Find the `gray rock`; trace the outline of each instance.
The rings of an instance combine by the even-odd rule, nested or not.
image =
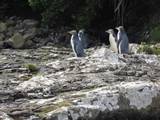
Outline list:
[[[33,27],[34,28],[27,29],[24,33],[24,38],[28,40],[30,40],[34,38],[35,38],[35,37],[37,33],[37,29]]]
[[[23,22],[24,25],[30,27],[36,27],[38,25],[38,21],[30,19],[25,19]]]
[[[85,51],[88,57],[80,58],[71,57],[71,49],[65,48],[58,48],[51,46],[46,46],[36,49],[27,49],[23,50],[9,49],[2,49],[0,53],[0,104],[0,110],[10,115],[14,118],[27,120],[31,119],[36,120],[40,119],[51,120],[74,120],[83,119],[94,120],[102,118],[105,119],[105,115],[117,115],[112,111],[123,111],[125,116],[127,111],[134,110],[138,112],[146,112],[152,110],[158,114],[158,110],[160,106],[160,80],[159,82],[160,76],[159,72],[160,70],[160,62],[158,56],[154,55],[137,54],[127,55],[118,55],[107,49],[107,47],[94,48],[90,48]],[[31,72],[24,68],[24,65],[28,64],[32,64],[36,63],[41,69],[36,74]],[[152,114],[150,111],[149,115]]]
[[[0,34],[0,41],[3,41],[5,37],[4,34]]]
[[[73,106],[67,108],[57,109],[57,111],[52,111],[47,114],[47,118],[52,119],[56,118],[56,120],[60,120],[63,118],[64,120],[68,120],[69,115],[71,119],[76,120],[81,119],[79,118],[95,120],[100,114],[100,112],[110,111],[119,110],[131,109],[135,108],[139,110],[141,109],[145,109],[149,106],[156,104],[156,106],[160,106],[160,103],[158,103],[153,99],[158,99],[159,101],[159,96],[158,96],[160,88],[159,83],[155,84],[151,82],[138,81],[136,82],[126,82],[110,87],[112,88],[106,87],[104,87],[91,90],[87,92],[85,92],[81,93],[86,95],[85,96],[79,100],[78,105]],[[70,98],[72,95],[71,93]]]
[[[33,40],[26,40],[24,44],[24,48],[32,48],[34,45],[35,44],[31,41]]]
[[[0,22],[0,32],[5,32],[7,30],[7,26],[6,23],[2,22]]]
[[[2,41],[0,41],[0,48],[1,50],[4,46],[4,42]]]
[[[138,53],[138,49],[140,48],[140,45],[136,44],[129,44],[129,53],[136,54]]]
[[[14,26],[16,23],[16,21],[11,19],[10,19],[6,20],[7,27],[8,26]]]
[[[9,27],[7,32],[6,33],[6,37],[10,37],[13,36],[14,32],[16,32],[16,31],[14,27]]]
[[[12,48],[19,49],[19,48],[23,48],[25,41],[25,40],[21,34],[20,33],[16,33],[10,38],[9,42],[10,40],[10,46],[11,44]]]
[[[0,112],[0,119],[3,120],[15,120],[10,117],[5,113],[1,111]]]

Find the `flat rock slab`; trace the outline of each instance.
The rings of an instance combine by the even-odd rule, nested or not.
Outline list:
[[[0,54],[3,59],[0,60],[0,87],[0,111],[4,111],[0,114],[9,118],[7,119],[38,120],[44,119],[49,120],[77,120],[81,119],[88,120],[100,120],[109,112],[120,110],[129,110],[146,111],[154,109],[155,111],[159,109],[160,105],[160,64],[158,56],[152,55],[135,54],[129,55],[119,55],[104,47],[97,49],[93,49],[93,48],[86,50],[87,57],[80,58],[76,58],[71,55],[73,55],[70,49],[65,49],[55,48],[51,46],[47,46],[38,49],[22,50],[2,50]],[[35,64],[40,70],[36,73],[31,72],[24,66],[27,64]]]

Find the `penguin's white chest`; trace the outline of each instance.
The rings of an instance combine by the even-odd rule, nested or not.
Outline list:
[[[110,45],[110,49],[117,53],[118,53],[117,45],[116,38],[112,35],[110,35],[109,38]]]

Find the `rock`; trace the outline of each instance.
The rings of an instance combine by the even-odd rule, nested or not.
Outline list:
[[[10,46],[11,44],[12,48],[18,49],[23,48],[25,41],[25,40],[21,34],[20,33],[16,33],[10,38],[9,42],[10,40]]]
[[[9,37],[13,36],[14,32],[17,32],[14,27],[8,27],[8,32],[7,30],[6,36]]]
[[[25,120],[41,120],[40,117],[32,115],[33,116],[31,116],[27,119]]]
[[[4,46],[4,42],[2,41],[0,41],[0,48],[1,50]]]
[[[8,26],[14,26],[16,23],[16,21],[11,19],[10,19],[6,20],[7,27]]]
[[[7,30],[7,26],[6,23],[2,22],[0,22],[0,32],[5,32]]]
[[[21,110],[16,110],[11,112],[11,113],[8,114],[11,116],[28,116],[28,117],[34,114],[30,111],[26,110],[21,109],[23,110],[19,109]]]
[[[50,30],[46,27],[45,31],[44,28],[38,26],[38,21],[31,19],[24,19],[14,16],[7,19],[7,17],[4,23],[0,21],[0,41],[5,41],[4,44],[5,42],[4,48],[13,48],[17,49],[25,47],[26,48],[33,48],[33,46],[32,46],[30,47],[32,40],[35,44],[34,47],[38,48],[37,47],[46,45],[48,42],[55,43],[55,39],[53,40],[49,34],[54,32],[56,32],[51,29]],[[23,38],[22,42],[17,42],[20,44],[16,45],[18,44],[15,45],[12,39],[16,39],[13,36],[18,33],[18,34],[22,34]],[[65,41],[66,37],[65,37],[66,35],[64,31],[62,32],[64,33],[60,33],[55,37],[57,38],[61,37],[61,40],[63,37],[63,41]],[[23,46],[23,42],[24,39],[24,41],[28,40],[30,40],[25,43],[28,45]],[[56,39],[59,41],[61,41],[60,39]],[[1,35],[3,32],[3,36]],[[56,36],[51,36],[54,37]]]
[[[4,34],[0,34],[0,41],[3,41],[5,37]]]
[[[160,108],[160,65],[159,57],[155,55],[138,54],[118,55],[112,52],[106,47],[94,48],[90,48],[86,50],[87,57],[79,58],[71,57],[71,49],[67,48],[59,48],[52,46],[47,46],[36,49],[27,49],[23,50],[9,49],[2,49],[0,53],[0,110],[16,119],[23,120],[28,120],[32,119],[39,120],[81,120],[79,119],[88,120],[94,120],[117,119],[120,117],[124,116],[126,120],[138,115],[142,118],[143,114],[148,116],[153,115],[152,117],[146,117],[154,120],[160,116],[159,108]],[[36,74],[28,71],[29,70],[24,68],[26,64],[36,64],[40,68]]]
[[[52,111],[47,114],[47,118],[45,119],[50,120],[71,120],[69,119],[76,120],[82,119],[89,120],[95,120],[95,118],[97,118],[100,113],[100,111],[98,107],[89,105],[87,106],[86,106],[81,105],[77,106],[69,108],[69,109],[68,111],[65,107],[60,109],[59,110],[54,112],[55,111]]]
[[[107,60],[111,62],[113,63],[111,64],[118,64],[120,62],[118,56],[118,54],[113,52],[112,50],[108,49],[106,48],[108,47],[102,46],[101,48],[96,50],[91,56],[91,57],[95,58],[99,58],[99,57]]]
[[[30,33],[28,34],[29,33],[23,35],[23,37],[24,39],[29,40],[33,39],[35,36],[35,34]]]
[[[157,43],[155,46],[155,47],[160,48],[160,43]]]
[[[36,28],[32,28],[28,29],[28,30],[24,32],[24,39],[30,40],[34,38],[35,38],[37,30]]]
[[[33,40],[26,40],[24,44],[24,48],[33,48],[34,44],[32,41]]]
[[[19,18],[15,16],[11,16],[10,18],[9,16],[9,20],[11,20],[15,21]]]
[[[28,27],[36,27],[38,25],[38,21],[30,19],[25,19],[23,22],[24,25]]]
[[[42,76],[37,76],[30,79],[31,80],[26,81],[15,88],[17,89],[15,90],[21,91],[23,88],[25,92],[28,92],[28,96],[36,98],[41,98],[41,97],[46,95],[47,94],[51,94],[49,93],[53,91],[49,91],[53,88],[51,87],[52,88],[48,87],[54,85],[55,88],[52,89],[56,90],[55,89],[59,87],[53,84],[56,82],[54,80],[50,80],[46,78],[45,78]],[[39,94],[35,94],[34,90],[35,91],[39,92]],[[43,86],[48,86],[47,88]]]
[[[159,83],[156,84],[151,82],[138,81],[136,82],[125,82],[121,84],[118,84],[109,88],[109,85],[108,87],[104,87],[91,90],[87,92],[84,92],[81,94],[85,94],[84,97],[80,98],[80,102],[76,101],[77,105],[75,105],[71,107],[58,109],[54,111],[52,111],[47,114],[47,118],[50,120],[52,119],[59,120],[64,119],[69,120],[70,117],[73,120],[78,120],[82,118],[86,120],[90,119],[93,120],[98,119],[98,116],[100,116],[100,113],[104,113],[108,111],[123,110],[133,109],[135,108],[139,110],[142,109],[144,110],[148,107],[160,106],[160,103],[157,102],[157,100],[160,100],[159,95],[160,92]],[[71,93],[70,98],[72,95]]]
[[[10,117],[5,113],[0,111],[0,120],[15,120]]]
[[[138,51],[140,47],[140,45],[136,44],[129,44],[129,53],[135,54],[139,52]]]
[[[108,50],[106,46],[102,46],[101,48],[95,50],[95,51],[91,56],[91,57],[100,58],[105,58],[106,57],[105,54],[106,54]]]

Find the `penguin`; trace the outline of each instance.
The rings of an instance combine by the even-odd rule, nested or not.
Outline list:
[[[85,56],[84,49],[82,43],[79,39],[78,34],[76,30],[73,30],[68,32],[69,33],[72,35],[71,38],[70,42],[71,44],[72,49],[76,57],[84,57]]]
[[[81,41],[84,49],[86,49],[88,46],[88,42],[86,34],[84,29],[80,29],[78,33],[79,40]]]
[[[117,42],[117,38],[115,33],[113,29],[108,29],[110,30],[104,31],[107,32],[109,35],[110,49],[116,53],[118,53]]]
[[[118,47],[118,52],[121,54],[128,54],[129,52],[129,42],[128,37],[123,26],[116,27],[117,31],[118,29],[117,38],[117,47],[118,45],[117,49]]]

